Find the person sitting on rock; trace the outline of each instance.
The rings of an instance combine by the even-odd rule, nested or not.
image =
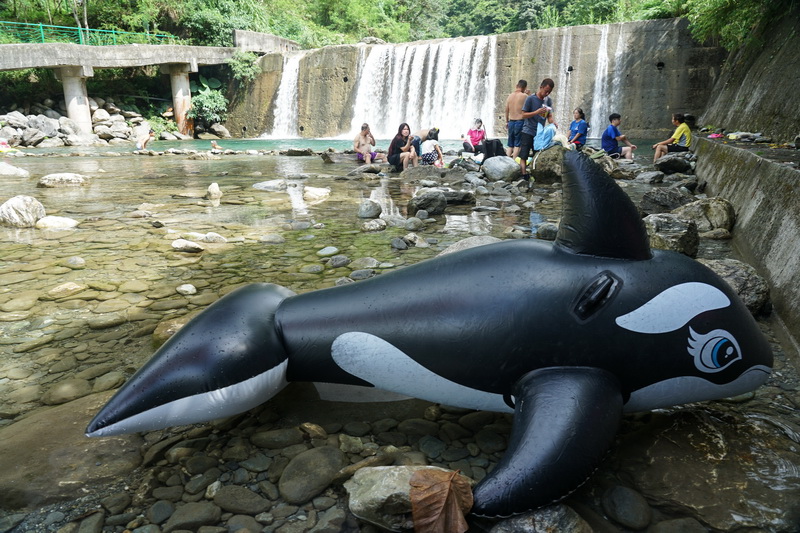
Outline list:
[[[653,162],[668,153],[681,152],[689,151],[692,141],[691,131],[686,123],[685,116],[681,113],[674,113],[672,116],[672,122],[676,129],[669,139],[656,143],[651,147],[655,150]]]
[[[398,172],[407,169],[410,162],[415,168],[418,164],[418,158],[417,153],[412,144],[412,139],[410,127],[407,123],[403,123],[399,126],[397,135],[391,141],[388,152],[388,161]]]
[[[465,138],[463,145],[464,152],[479,153],[485,153],[485,146],[484,141],[486,137],[486,132],[481,119],[480,118],[476,118],[471,129],[468,130],[466,137],[462,134],[461,138]]]
[[[361,161],[368,165],[375,161],[382,160],[382,156],[374,151],[375,140],[367,123],[363,123],[359,134],[355,137],[353,146],[359,161]]]
[[[537,128],[537,132],[534,138],[534,144],[533,149],[537,152],[548,149],[555,144],[554,139],[556,134],[555,119],[552,110],[548,110],[545,116],[545,125],[539,124]]]
[[[436,129],[432,129],[428,132],[426,141],[422,142],[421,149],[422,152],[421,161],[423,165],[434,165],[438,167],[443,167],[443,155],[441,147],[438,141],[438,132]]]
[[[638,147],[629,141],[626,135],[621,134],[618,128],[621,122],[621,116],[617,113],[612,113],[609,117],[610,124],[602,134],[601,143],[602,149],[613,158],[617,158],[621,156],[626,159],[633,160],[633,151]],[[619,147],[619,141],[624,142],[627,146]]]

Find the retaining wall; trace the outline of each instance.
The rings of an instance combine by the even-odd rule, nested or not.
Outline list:
[[[745,260],[757,268],[770,284],[770,294],[774,307],[796,342],[800,339],[800,172],[783,164],[769,161],[749,151],[700,138],[695,149],[697,156],[696,175],[708,183],[707,194],[726,198],[734,205],[737,215],[734,231],[734,244]]]

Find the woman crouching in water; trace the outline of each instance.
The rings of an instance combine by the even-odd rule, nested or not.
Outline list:
[[[410,126],[406,123],[402,123],[399,128],[397,134],[392,140],[388,150],[388,160],[398,171],[407,169],[410,161],[415,168],[418,164],[418,157],[416,151],[411,143],[412,139],[410,135]]]

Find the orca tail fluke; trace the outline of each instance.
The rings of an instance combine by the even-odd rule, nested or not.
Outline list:
[[[275,324],[275,316],[281,302],[295,293],[287,289],[274,284],[253,284],[235,290],[210,306],[176,333],[111,399],[92,420],[86,430],[86,436],[104,436],[151,430],[192,423],[203,422],[240,413],[260,404],[281,390],[286,383],[288,360],[281,336]]]
[[[622,417],[622,397],[617,379],[611,374],[601,369],[585,367],[552,367],[529,372],[517,382],[514,393],[516,404],[513,426],[508,448],[495,469],[475,487],[472,513],[478,516],[493,517],[505,517],[529,511],[561,500],[583,483],[596,468],[612,443]]]

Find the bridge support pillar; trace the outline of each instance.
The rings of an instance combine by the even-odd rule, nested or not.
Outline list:
[[[197,66],[195,62],[191,64],[172,64],[162,65],[162,72],[167,72],[170,76],[173,104],[173,109],[174,117],[180,133],[186,135],[193,135],[193,121],[185,116],[191,106],[191,93],[189,75],[190,72],[197,72]]]
[[[89,135],[93,133],[91,114],[86,86],[86,78],[93,76],[93,68],[90,66],[67,66],[55,70],[57,79],[61,81],[63,87],[68,117],[75,122],[81,133]]]

